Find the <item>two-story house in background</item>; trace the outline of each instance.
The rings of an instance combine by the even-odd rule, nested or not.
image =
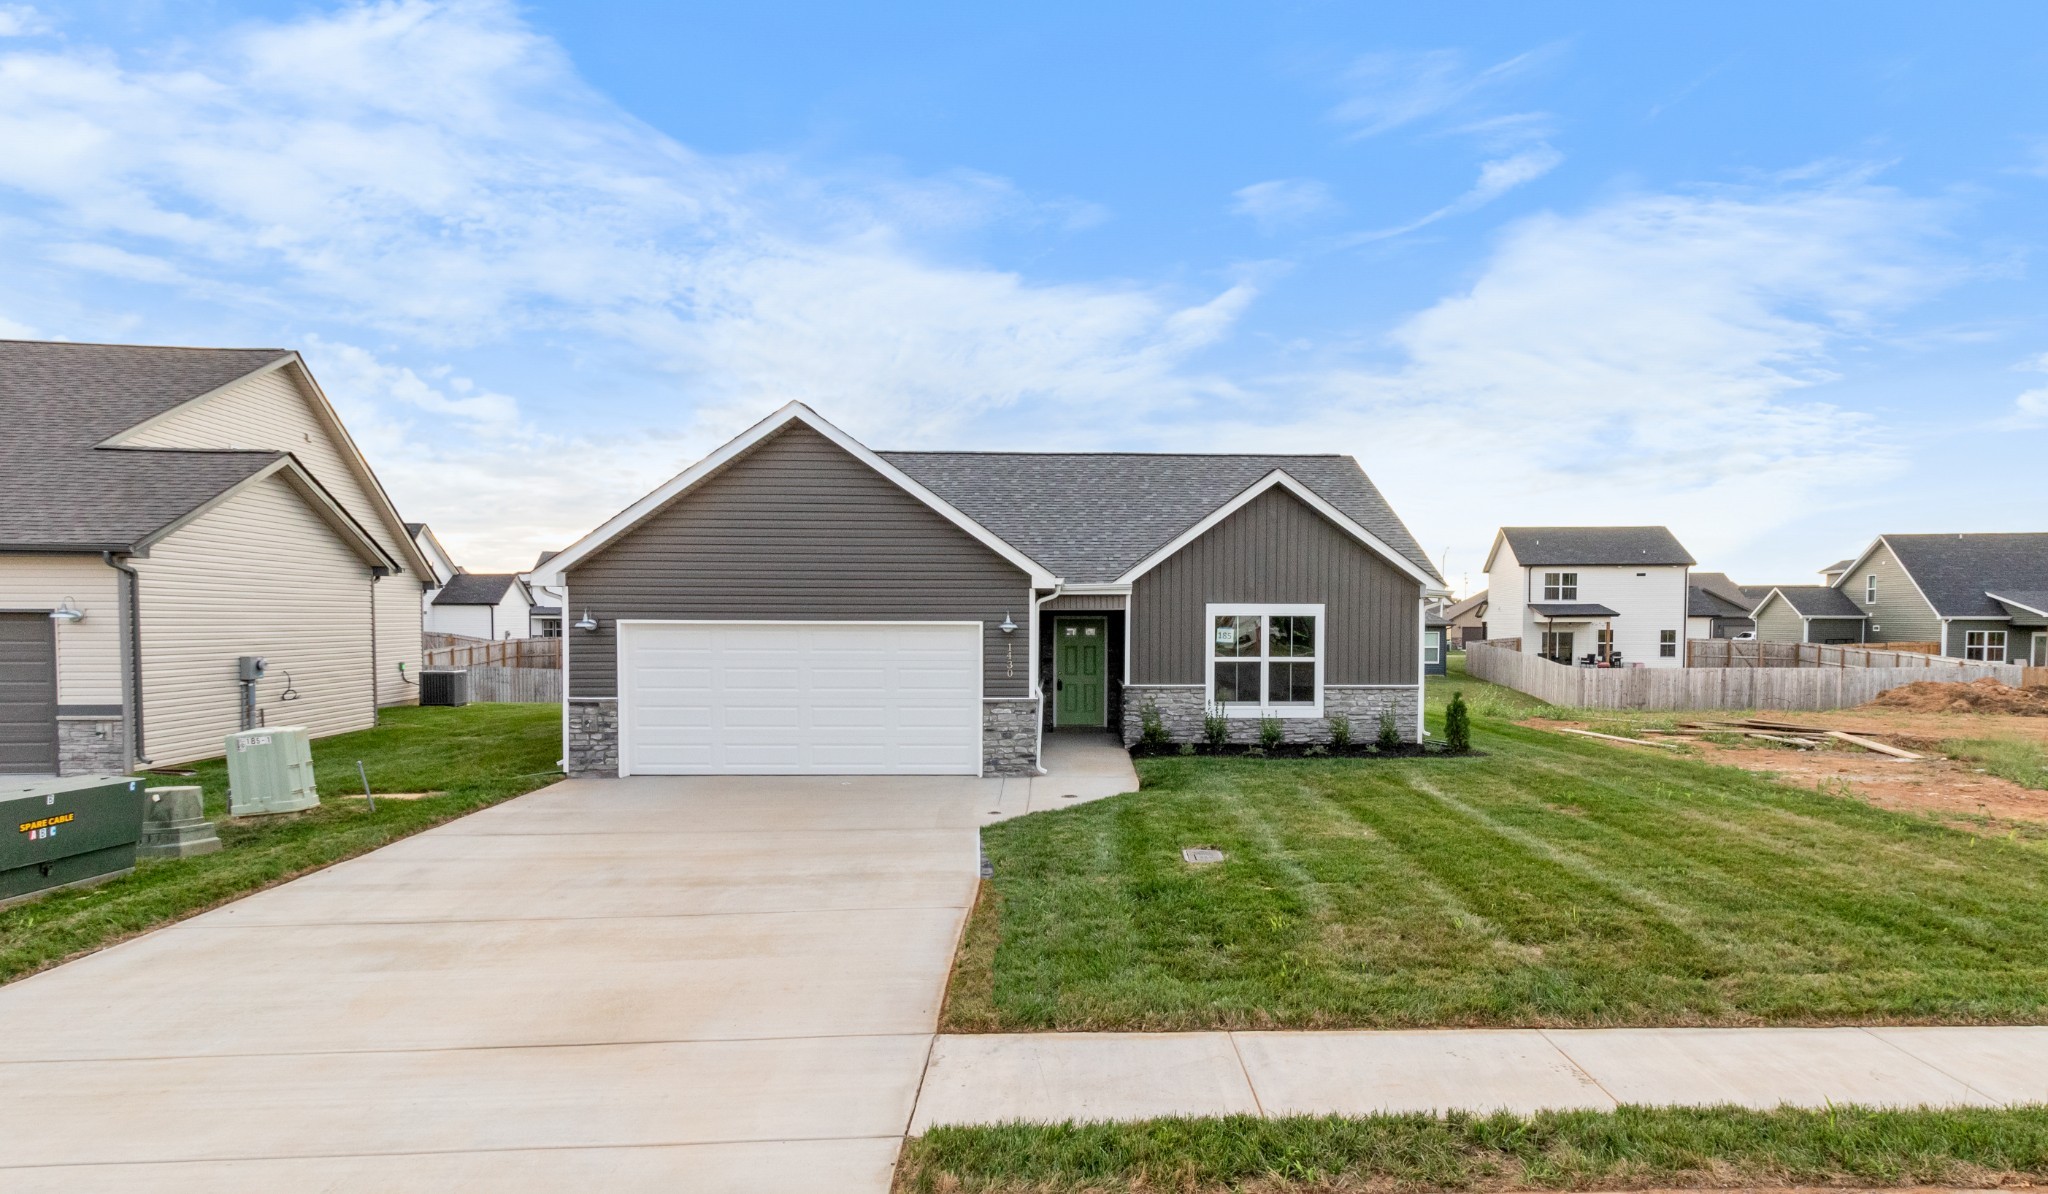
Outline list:
[[[1687,574],[1696,561],[1665,526],[1643,527],[1503,527],[1498,533],[1486,561],[1489,639],[1521,638],[1523,649],[1560,662],[1604,662],[1623,666],[1684,667],[1684,636],[1689,610]]]
[[[1833,594],[1807,594],[1805,600],[1829,603],[1825,612],[1841,623],[1860,621],[1867,642],[1937,643],[1943,656],[1978,662],[2025,662],[2048,666],[2048,533],[1880,535],[1857,556],[1823,570]],[[1790,630],[1780,630],[1769,610],[1759,607],[1759,637],[1790,640]]]

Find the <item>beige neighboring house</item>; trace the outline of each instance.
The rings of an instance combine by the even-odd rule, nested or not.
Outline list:
[[[415,702],[423,592],[433,573],[385,493],[297,352],[277,349],[213,349],[0,341],[0,620],[0,774],[91,774],[173,765],[218,755],[241,719],[240,656],[262,656],[268,672],[255,686],[256,716],[263,725],[305,724],[318,736],[371,726],[378,706]]]

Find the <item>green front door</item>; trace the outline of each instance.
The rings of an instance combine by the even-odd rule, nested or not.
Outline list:
[[[1060,726],[1105,726],[1106,684],[1107,620],[1102,618],[1055,618],[1053,625],[1055,640],[1055,725]]]

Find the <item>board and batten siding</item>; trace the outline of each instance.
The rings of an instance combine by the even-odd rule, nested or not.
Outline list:
[[[1866,560],[1838,586],[1857,606],[1870,616],[1867,633],[1871,642],[1936,642],[1942,639],[1940,618],[1917,589],[1913,581],[1887,545],[1880,543]],[[1866,604],[1867,578],[1873,574],[1878,578],[1876,605]]]
[[[0,610],[45,613],[68,601],[87,615],[81,622],[55,624],[57,695],[58,706],[120,706],[124,701],[121,651],[123,612],[118,573],[95,555],[0,555]]]
[[[1132,685],[1203,685],[1209,637],[1205,606],[1212,603],[1317,603],[1325,605],[1325,685],[1408,685],[1419,681],[1421,584],[1345,533],[1294,496],[1276,487],[1259,496],[1136,580],[1130,597]]]
[[[371,584],[369,567],[281,476],[252,483],[155,545],[148,558],[134,560],[140,579],[140,607],[146,754],[158,766],[218,756],[225,736],[239,728],[238,656],[265,656],[269,672],[257,685],[257,706],[268,726],[305,725],[316,738],[373,725],[369,652]],[[281,701],[288,683],[298,699]]]
[[[288,451],[395,561],[406,561],[404,528],[390,523],[327,424],[316,414],[313,402],[296,377],[296,367],[289,364],[240,381],[120,439],[127,446],[202,449],[236,448]],[[417,703],[417,689],[401,677],[396,664],[404,662],[406,676],[415,676],[421,664],[421,596],[428,578],[412,576],[409,568],[378,584],[377,599],[379,704]]]
[[[1032,595],[1030,576],[814,430],[794,424],[768,439],[572,568],[567,578],[572,621],[588,608],[601,625],[594,633],[568,629],[571,697],[616,697],[616,623],[617,619],[980,621],[983,625],[984,696],[1030,697],[1029,619]],[[1011,637],[997,629],[1007,615],[1021,628]]]

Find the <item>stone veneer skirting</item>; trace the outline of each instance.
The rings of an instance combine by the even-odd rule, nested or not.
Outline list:
[[[618,711],[616,698],[570,698],[567,703],[568,743],[563,767],[571,778],[596,777],[617,777],[619,764]]]
[[[1035,775],[1038,767],[1039,714],[1037,698],[984,700],[982,714],[983,764],[985,776]],[[568,702],[568,742],[564,768],[571,777],[616,777],[619,771],[617,702],[615,698],[571,698]]]
[[[1420,713],[1417,687],[1360,687],[1328,685],[1324,690],[1324,717],[1314,718],[1281,718],[1284,743],[1327,743],[1330,739],[1328,716],[1339,715],[1349,718],[1353,743],[1363,745],[1376,740],[1382,711],[1393,710],[1404,741],[1420,741]],[[1149,706],[1157,708],[1171,741],[1197,743],[1204,740],[1205,689],[1199,687],[1127,685],[1124,690],[1122,728],[1125,745],[1136,744],[1142,732],[1144,710]],[[1259,718],[1230,718],[1230,740],[1235,743],[1257,743],[1260,726]]]
[[[124,774],[129,770],[130,760],[127,748],[124,717],[60,715],[57,720],[58,775],[63,776]]]

